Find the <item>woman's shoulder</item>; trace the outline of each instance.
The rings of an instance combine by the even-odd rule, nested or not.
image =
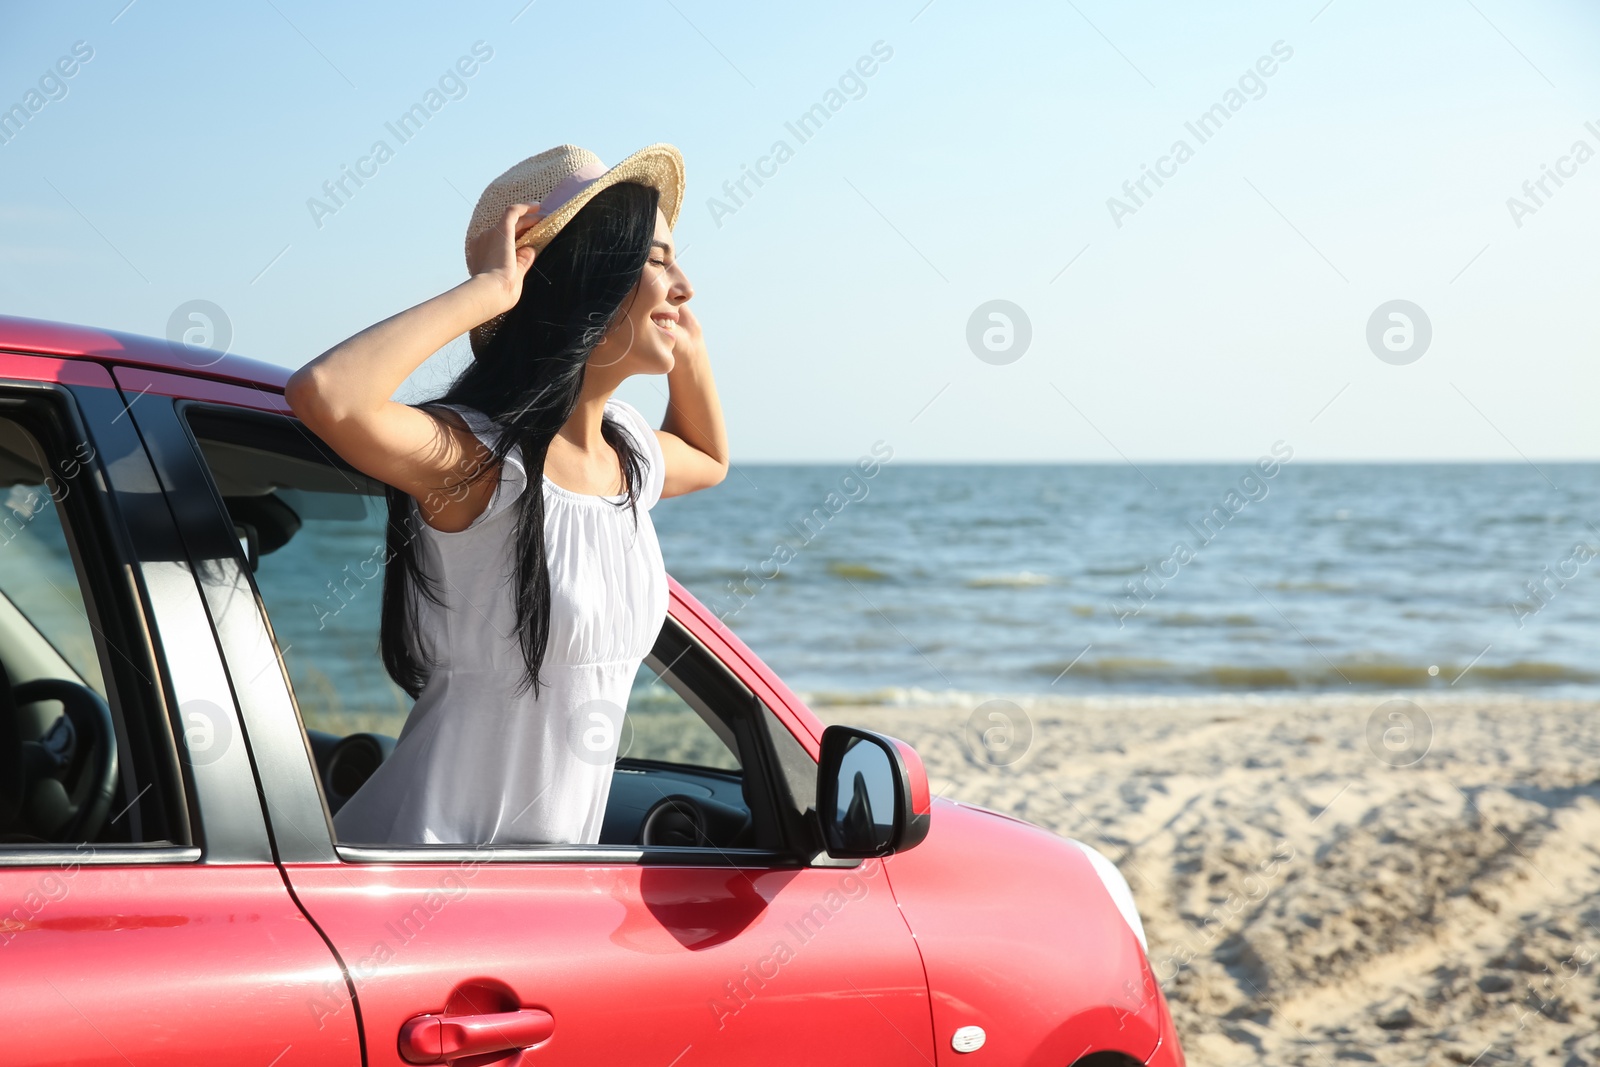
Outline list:
[[[605,410],[625,428],[635,440],[636,447],[644,451],[648,457],[660,452],[660,445],[654,429],[640,411],[628,401],[615,397],[607,399]]]
[[[431,413],[448,412],[453,414],[476,435],[492,434],[500,429],[499,424],[487,413],[465,404],[433,401],[418,405]]]
[[[607,399],[605,407],[606,412],[623,421],[631,431],[648,425],[643,415],[633,404],[619,397],[612,396]]]
[[[435,536],[448,539],[467,532],[480,530],[496,517],[509,512],[526,489],[528,478],[519,445],[513,445],[496,473],[496,486],[484,510],[462,531],[445,532],[424,524]],[[444,417],[449,420],[454,416],[491,452],[497,448],[507,428],[486,413],[468,405],[434,401],[419,406],[437,413],[448,412]]]
[[[650,508],[659,500],[664,480],[664,454],[654,428],[639,410],[626,400],[614,396],[607,399],[605,411],[620,423],[633,439],[645,467],[645,484],[640,495],[640,503],[646,508]]]

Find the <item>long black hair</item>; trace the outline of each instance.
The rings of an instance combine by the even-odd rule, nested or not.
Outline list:
[[[541,667],[550,630],[551,599],[544,531],[543,467],[550,441],[576,410],[590,353],[616,318],[649,257],[660,192],[638,183],[620,182],[600,192],[565,225],[526,272],[519,302],[502,318],[488,342],[435,404],[459,404],[486,414],[503,430],[490,459],[466,474],[469,481],[496,475],[510,450],[519,445],[528,483],[518,502],[514,535],[516,632],[526,670],[518,690],[539,692]],[[419,594],[442,604],[435,580],[420,570],[414,543],[422,520],[409,495],[390,486],[380,636],[382,659],[390,678],[415,699],[421,692],[430,670],[417,641]],[[634,510],[642,483],[643,461],[624,430],[610,418],[604,418],[601,434],[618,454],[627,485],[626,498],[618,504]]]

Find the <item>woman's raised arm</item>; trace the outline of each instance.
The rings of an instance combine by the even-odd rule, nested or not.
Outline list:
[[[465,425],[446,423],[417,408],[391,400],[395,392],[425,359],[453,338],[515,306],[535,252],[530,248],[514,248],[520,220],[538,205],[517,204],[508,209],[499,224],[474,239],[470,257],[477,269],[466,282],[359,332],[306,364],[291,376],[285,394],[290,408],[307,426],[356,469],[414,496],[429,524],[444,530],[464,529],[486,506],[498,479],[488,476],[462,489],[455,488],[477,471],[490,454]]]
[[[674,346],[675,363],[668,375],[669,401],[661,429],[657,433],[666,459],[662,498],[685,494],[719,484],[725,477],[729,464],[729,449],[720,402],[712,374],[700,322],[686,303],[679,306],[679,336]]]

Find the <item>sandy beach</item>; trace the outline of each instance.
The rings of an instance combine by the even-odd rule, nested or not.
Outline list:
[[[819,716],[888,732],[918,747],[936,793],[1004,811],[1093,844],[1115,860],[1131,884],[1148,932],[1151,962],[1172,1005],[1190,1063],[1200,1067],[1338,1063],[1571,1065],[1600,1063],[1600,703],[1452,692],[1438,695],[1126,697],[1003,702],[931,696],[908,706],[821,706]]]

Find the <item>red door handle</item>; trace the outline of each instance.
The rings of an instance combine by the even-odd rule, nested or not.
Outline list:
[[[554,1020],[550,1013],[535,1008],[503,1013],[474,1015],[419,1015],[407,1021],[401,1028],[399,1040],[400,1053],[407,1063],[432,1064],[447,1063],[462,1058],[529,1047],[543,1042],[553,1034]]]

